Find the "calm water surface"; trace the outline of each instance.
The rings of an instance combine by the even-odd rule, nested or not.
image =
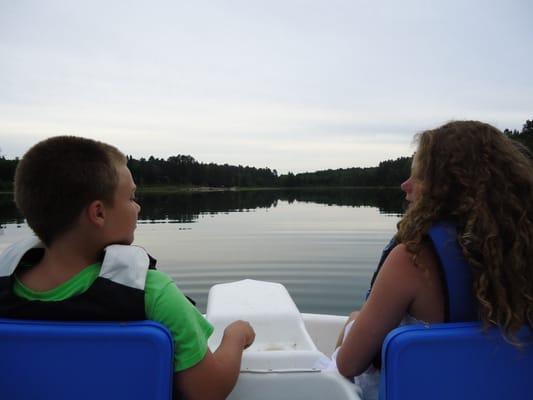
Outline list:
[[[158,268],[168,273],[185,293],[196,300],[201,311],[205,312],[208,289],[214,284],[248,278],[279,282],[285,285],[302,312],[346,314],[360,306],[382,249],[394,232],[402,210],[402,195],[400,191],[392,190],[339,190],[262,191],[165,194],[147,194],[139,196],[142,209],[134,243],[144,247],[158,260]],[[8,194],[0,197],[0,250],[32,232],[15,209]]]

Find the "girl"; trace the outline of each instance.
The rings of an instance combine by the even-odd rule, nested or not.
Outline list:
[[[379,360],[380,348],[388,332],[401,324],[417,322],[436,323],[452,321],[481,320],[484,326],[497,325],[510,340],[522,325],[533,327],[533,217],[533,166],[525,151],[492,126],[477,121],[457,121],[417,135],[418,148],[413,158],[411,177],[400,186],[411,204],[398,226],[396,245],[387,256],[374,281],[368,298],[361,310],[350,317],[333,358],[340,373],[360,384],[365,398],[376,398],[379,384],[379,372],[372,365],[375,359]],[[439,249],[456,247],[459,260],[450,263],[439,258]],[[458,286],[451,283],[450,270],[454,273]]]

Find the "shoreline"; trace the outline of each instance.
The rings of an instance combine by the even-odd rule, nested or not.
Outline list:
[[[378,190],[387,189],[399,189],[399,187],[393,186],[311,186],[289,187],[240,187],[236,186],[232,187],[220,187],[198,186],[182,187],[184,186],[138,186],[137,191],[139,193],[196,193],[219,192],[226,192],[230,191],[234,192],[255,191],[274,191],[297,190],[327,190],[350,189],[374,189]]]
[[[393,186],[302,186],[280,187],[220,187],[198,186],[179,186],[166,185],[162,186],[137,186],[137,193],[197,193],[220,192],[232,191],[236,192],[243,191],[265,191],[288,190],[326,190],[349,189],[374,189],[378,190],[387,189],[399,189],[399,187]],[[0,190],[0,195],[14,194],[14,190]]]

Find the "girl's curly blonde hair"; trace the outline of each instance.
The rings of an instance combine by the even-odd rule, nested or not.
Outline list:
[[[398,225],[398,241],[404,243],[409,251],[416,257],[431,225],[437,221],[450,220],[457,224],[458,242],[473,272],[473,289],[479,304],[479,316],[486,327],[494,324],[500,326],[507,337],[512,338],[518,329],[525,324],[533,328],[533,165],[523,149],[491,125],[475,121],[454,121],[436,129],[423,132],[417,136],[418,146],[413,174],[421,182],[420,197],[410,207]]]

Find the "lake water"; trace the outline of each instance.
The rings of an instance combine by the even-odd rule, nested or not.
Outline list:
[[[170,274],[183,292],[196,300],[200,311],[205,312],[208,290],[214,284],[248,278],[279,282],[285,285],[299,308],[303,312],[338,314],[344,315],[360,307],[382,250],[394,232],[402,211],[402,194],[399,190],[383,189],[330,189],[326,190],[256,191],[233,191],[196,193],[141,194],[138,199],[142,207],[134,244],[145,247],[158,261],[158,268]],[[15,241],[32,233],[12,203],[11,195],[0,195],[0,251]]]

